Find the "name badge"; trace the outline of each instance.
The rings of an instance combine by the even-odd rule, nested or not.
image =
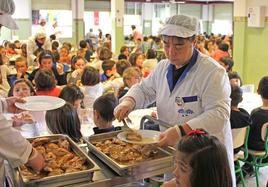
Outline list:
[[[175,102],[179,107],[183,107],[184,105],[184,101],[182,97],[177,97],[175,98]]]

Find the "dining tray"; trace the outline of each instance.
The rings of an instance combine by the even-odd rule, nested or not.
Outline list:
[[[122,176],[133,176],[148,172],[152,172],[156,170],[160,170],[164,168],[171,167],[174,165],[174,149],[170,147],[165,148],[157,147],[157,152],[155,156],[154,154],[154,157],[147,160],[147,159],[143,161],[127,164],[120,164],[98,149],[97,148],[93,143],[94,142],[102,141],[116,137],[117,137],[118,132],[119,133],[123,131],[114,131],[116,132],[104,133],[95,135],[85,138],[85,142],[87,142],[89,151],[93,153],[94,154],[107,165],[119,175]]]
[[[21,167],[17,168],[17,172],[19,173],[20,180],[20,186],[34,187],[39,186],[45,187],[46,186],[57,186],[68,185],[73,184],[79,182],[92,181],[93,173],[96,171],[100,170],[100,169],[96,163],[85,153],[81,150],[81,149],[71,138],[66,135],[58,134],[53,134],[55,135],[42,136],[31,138],[27,138],[30,142],[37,138],[46,137],[48,137],[52,142],[57,140],[62,139],[68,140],[70,147],[71,152],[75,153],[78,156],[83,157],[86,159],[86,163],[87,169],[85,170],[68,173],[60,174],[62,175],[49,176],[38,179],[32,180],[30,180],[23,176],[21,172]]]

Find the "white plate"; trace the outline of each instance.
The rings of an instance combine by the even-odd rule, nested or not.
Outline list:
[[[136,131],[142,136],[142,141],[135,141],[127,140],[126,137],[126,133],[129,133],[125,131],[118,134],[117,137],[121,140],[129,143],[138,144],[151,144],[158,143],[159,139],[159,134],[160,136],[161,132],[152,130],[140,130]]]
[[[30,97],[25,97],[26,103],[15,103],[15,106],[23,110],[32,111],[42,111],[53,110],[61,107],[65,104],[65,100],[62,99],[57,97],[49,96],[28,96]]]

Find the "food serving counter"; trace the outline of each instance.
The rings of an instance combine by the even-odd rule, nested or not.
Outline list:
[[[93,172],[93,176],[89,176],[87,181],[84,180],[84,178],[74,177],[65,181],[66,180],[55,181],[55,183],[43,184],[39,184],[34,186],[65,186],[88,187],[109,187],[116,186],[139,181],[143,179],[158,175],[172,171],[174,166],[173,161],[174,149],[170,147],[164,149],[160,148],[157,148],[158,150],[157,156],[153,156],[152,158],[133,164],[117,164],[111,159],[110,159],[97,148],[95,146],[95,140],[103,140],[103,138],[107,139],[115,137],[120,132],[114,132],[112,133],[105,133],[100,135],[96,135],[84,140],[86,143],[79,147],[85,152],[86,152],[90,160],[95,164],[98,169]],[[24,183],[20,174],[18,170],[12,170],[14,177],[15,186],[32,186]]]

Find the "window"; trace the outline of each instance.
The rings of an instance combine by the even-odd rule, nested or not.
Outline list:
[[[46,32],[47,36],[49,36],[54,33],[57,32],[59,33],[57,37],[60,38],[71,38],[72,36],[72,11],[68,10],[33,10],[32,13],[32,33],[35,33],[41,27],[39,23],[43,18],[46,22],[44,28]],[[56,21],[57,22],[57,26],[53,29],[53,25]]]

